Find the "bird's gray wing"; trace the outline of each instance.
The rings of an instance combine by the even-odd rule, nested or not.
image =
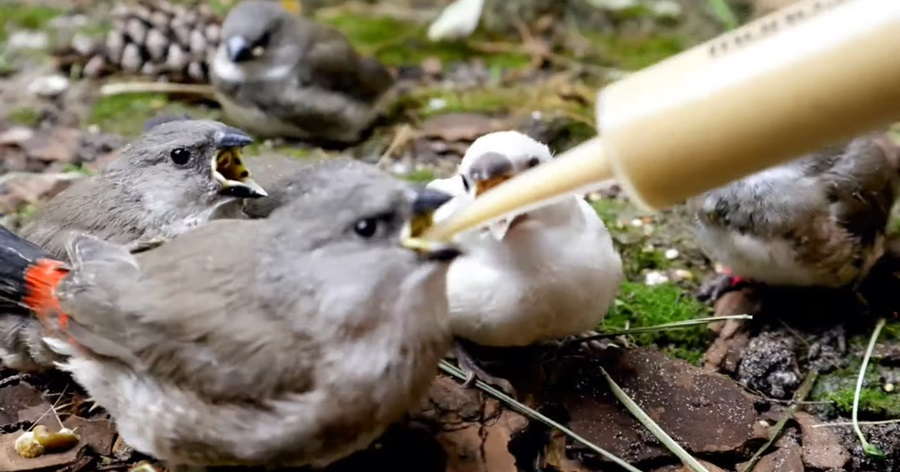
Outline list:
[[[341,92],[364,102],[373,101],[393,84],[393,79],[388,70],[377,60],[360,56],[353,47],[340,32],[320,25],[313,25],[316,29],[312,43],[304,58],[304,63],[308,69],[308,80],[324,89]]]
[[[90,238],[78,237],[72,245],[73,274],[60,292],[63,308],[71,318],[69,332],[76,342],[96,354],[114,358],[141,372],[171,381],[213,398],[226,399],[264,396],[285,389],[295,390],[308,384],[314,355],[303,356],[315,348],[302,333],[295,333],[278,314],[278,310],[291,307],[271,307],[257,297],[258,250],[260,245],[260,221],[215,221],[183,235],[156,249],[132,257],[124,248]],[[292,353],[288,361],[271,355],[280,352]]]

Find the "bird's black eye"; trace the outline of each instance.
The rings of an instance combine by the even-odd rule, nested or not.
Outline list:
[[[255,46],[264,48],[268,47],[271,37],[271,32],[267,31],[256,41]]]
[[[374,218],[366,218],[357,221],[354,225],[354,232],[361,237],[366,238],[370,238],[375,235],[378,227],[378,220]]]
[[[184,148],[176,148],[170,152],[170,158],[175,164],[182,165],[186,164],[190,159],[191,155],[190,151]]]
[[[532,168],[538,165],[540,162],[539,158],[535,157],[531,157],[528,161],[527,164],[528,168]]]
[[[464,175],[460,174],[460,175],[464,189],[467,193],[469,190],[469,183],[467,179]]]

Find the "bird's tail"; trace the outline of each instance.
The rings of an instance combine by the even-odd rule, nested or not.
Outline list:
[[[56,287],[69,271],[65,263],[54,258],[41,248],[20,237],[0,225],[0,305],[12,305],[26,308],[34,313],[43,321],[49,316],[60,316],[59,322],[64,323],[67,317],[63,312],[55,293]]]

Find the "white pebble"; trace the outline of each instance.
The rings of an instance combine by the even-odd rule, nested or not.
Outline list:
[[[671,260],[672,260],[676,259],[679,255],[679,251],[676,249],[672,248],[665,251],[664,255],[666,259]]]
[[[37,78],[28,85],[28,90],[30,94],[46,97],[53,97],[58,95],[65,91],[69,86],[69,80],[65,77],[61,75],[50,75]]]
[[[653,286],[663,284],[669,282],[669,278],[664,274],[658,271],[651,271],[645,274],[645,284],[649,286]]]
[[[685,269],[675,269],[672,274],[673,279],[680,281],[688,280],[692,280],[694,277],[693,273]]]
[[[14,33],[8,38],[7,47],[11,50],[36,50],[45,49],[49,43],[47,34],[41,32],[19,31]]]
[[[886,383],[885,385],[884,383],[883,389],[884,391],[889,393],[894,391],[896,389],[895,388],[894,384],[890,383]]]
[[[428,101],[427,108],[430,110],[439,110],[445,108],[447,105],[447,100],[440,98],[433,98]]]
[[[631,225],[634,227],[640,227],[644,225],[644,224],[643,220],[639,218],[636,218],[631,221]]]

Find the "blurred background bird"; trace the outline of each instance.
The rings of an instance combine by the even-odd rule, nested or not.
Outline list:
[[[709,258],[726,266],[728,274],[707,283],[700,295],[715,298],[736,285],[733,276],[770,285],[836,287],[852,286],[865,276],[884,251],[886,225],[895,196],[900,156],[897,146],[881,134],[860,137],[842,145],[834,146],[800,158],[790,163],[766,170],[689,200],[687,204],[694,223],[698,243]]]
[[[456,238],[465,254],[453,262],[448,273],[447,289],[453,334],[464,340],[457,351],[460,363],[474,375],[508,389],[507,382],[485,373],[464,349],[468,342],[486,346],[521,346],[577,334],[596,328],[609,309],[623,276],[621,259],[604,224],[593,210],[581,197],[573,196],[495,222],[482,229],[461,234]],[[487,134],[477,139],[467,151],[456,176],[432,182],[429,186],[456,195],[435,215],[438,222],[495,186],[514,176],[551,159],[550,148],[514,130]]]
[[[153,122],[142,136],[121,150],[121,156],[99,174],[82,179],[41,206],[20,234],[57,258],[65,258],[65,245],[72,232],[87,234],[135,249],[176,236],[207,222],[232,201],[265,196],[266,192],[252,180],[240,157],[240,149],[252,141],[243,131],[212,121],[179,119]],[[54,357],[41,340],[39,325],[24,312],[8,308],[0,310],[0,358],[5,366],[21,370],[32,370],[51,367]]]
[[[216,221],[135,256],[125,247],[80,234],[69,241],[67,266],[7,232],[0,232],[0,258],[4,263],[0,295],[30,308],[45,325],[49,343],[67,358],[63,366],[115,420],[119,433],[128,444],[173,466],[240,465],[324,465],[365,446],[419,401],[436,373],[436,365],[450,343],[445,292],[446,263],[459,253],[447,245],[433,252],[411,243],[408,225],[446,201],[449,196],[415,189],[373,168],[311,168],[300,185],[311,190],[274,211],[268,219]]]
[[[284,137],[316,141],[346,143],[358,140],[379,114],[379,102],[393,85],[393,76],[377,59],[360,56],[340,32],[289,12],[275,2],[252,0],[240,3],[231,10],[223,25],[222,40],[212,65],[211,75],[218,97],[229,120],[260,137]]]

